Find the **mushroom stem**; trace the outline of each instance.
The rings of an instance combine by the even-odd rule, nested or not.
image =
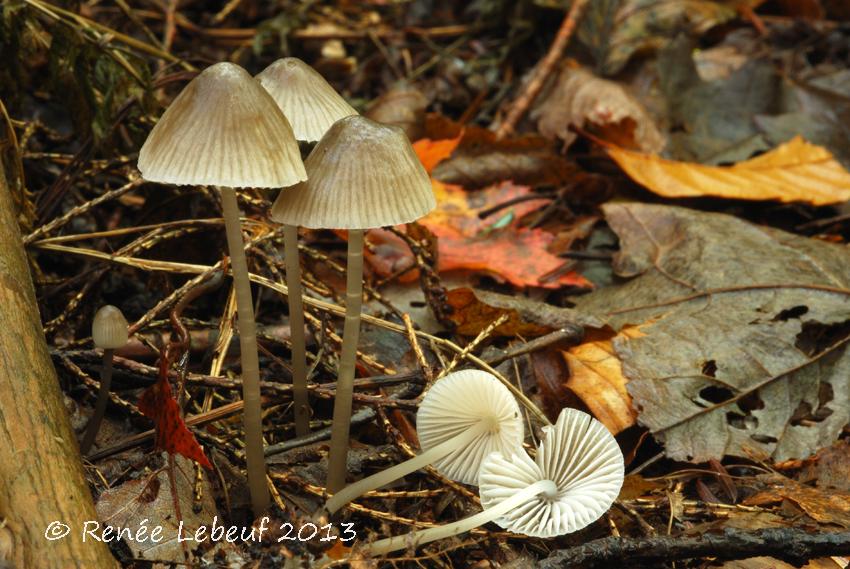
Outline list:
[[[525,488],[494,506],[474,515],[449,524],[376,541],[366,546],[363,550],[371,555],[380,555],[411,547],[417,547],[429,542],[457,535],[494,520],[520,506],[535,496],[542,494],[557,494],[558,490],[557,486],[552,480],[540,480]]]
[[[346,478],[348,443],[353,393],[353,383],[355,372],[357,346],[359,339],[360,317],[362,301],[363,249],[364,231],[360,229],[353,229],[348,232],[346,303],[346,312],[334,407],[328,465],[327,490],[333,494],[344,488]]]
[[[247,466],[247,474],[253,512],[256,517],[261,514],[269,507],[269,496],[263,450],[261,406],[259,380],[259,365],[253,304],[235,189],[227,187],[220,187],[225,225],[236,297],[242,370],[242,385],[244,408],[245,451]]]
[[[420,469],[448,455],[456,449],[463,447],[482,435],[491,427],[483,420],[472,428],[433,447],[411,459],[356,482],[344,488],[335,494],[326,502],[325,509],[332,514],[351,501],[367,492],[381,487],[412,472]]]
[[[109,396],[111,381],[113,373],[113,349],[104,349],[103,354],[103,367],[100,375],[101,379],[94,413],[91,418],[88,424],[87,429],[80,447],[81,455],[85,456],[91,449],[104,416]]]
[[[310,407],[308,397],[304,317],[302,296],[301,271],[298,248],[298,231],[296,225],[283,225],[286,280],[288,292],[288,300],[292,355],[293,385],[293,396],[296,436],[300,437],[309,434]]]

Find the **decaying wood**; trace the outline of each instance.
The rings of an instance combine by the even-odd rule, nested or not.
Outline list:
[[[723,560],[745,559],[754,557],[769,556],[799,566],[813,558],[850,555],[850,532],[827,532],[811,533],[795,528],[774,528],[751,531],[728,528],[721,533],[709,533],[692,537],[679,537],[663,536],[634,539],[614,537],[599,539],[568,549],[553,552],[538,566],[543,569],[570,567],[620,567],[629,566],[644,567],[651,561],[663,561],[667,563],[678,560],[707,557]]]
[[[83,544],[81,531],[85,521],[98,519],[84,478],[77,443],[70,425],[55,371],[47,348],[12,197],[0,163],[0,331],[0,481],[0,526],[4,520],[13,542],[11,566],[21,568],[109,568],[118,566],[106,545],[89,539]],[[70,526],[70,533],[62,539],[46,540],[45,533],[54,521]]]

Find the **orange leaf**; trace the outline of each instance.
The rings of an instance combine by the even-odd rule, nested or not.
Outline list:
[[[563,265],[565,261],[545,251],[555,237],[546,231],[537,229],[501,230],[492,234],[474,238],[433,230],[437,234],[439,248],[438,267],[439,271],[462,270],[482,271],[507,281],[518,287],[531,286],[545,288],[558,288],[564,285],[570,285],[580,287],[589,287],[590,283],[577,273],[569,272],[556,278],[543,281],[541,277],[556,270]]]
[[[479,213],[492,207],[519,198],[523,198],[532,194],[531,188],[507,182],[496,184],[480,190],[469,192],[457,185],[446,184],[432,179],[432,183],[438,207],[418,222],[426,226],[439,236],[448,228],[452,234],[458,232],[470,237],[473,237],[496,224],[507,216],[511,216],[511,223],[549,203],[546,199],[533,199],[512,205],[484,219],[480,218]]]
[[[413,145],[414,150],[428,173],[430,174],[438,163],[449,157],[459,144],[463,135],[463,129],[456,137],[451,139],[434,140],[428,139],[423,139],[416,141]]]
[[[155,448],[166,451],[171,454],[179,454],[196,462],[210,470],[212,466],[192,433],[187,428],[181,416],[179,406],[172,395],[172,391],[163,367],[168,364],[161,364],[160,374],[157,382],[146,390],[139,399],[138,408],[143,414],[154,421],[156,434]]]
[[[668,160],[659,157],[610,146],[606,147],[608,153],[633,180],[659,195],[667,197],[685,197],[716,196],[730,199],[796,201],[819,205],[833,204],[850,200],[850,175],[825,148],[809,143],[799,136],[760,156],[731,166],[713,166]]]
[[[637,415],[631,404],[631,398],[626,389],[626,380],[622,371],[622,364],[615,354],[612,343],[614,338],[621,337],[636,338],[644,335],[637,326],[626,326],[617,336],[584,343],[562,353],[570,369],[570,376],[565,385],[579,397],[591,411],[612,433],[616,434],[635,424]]]

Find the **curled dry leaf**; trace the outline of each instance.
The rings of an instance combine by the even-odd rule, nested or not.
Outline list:
[[[762,0],[731,0],[725,1],[697,0],[624,0],[615,2],[605,1],[590,2],[578,34],[579,39],[592,51],[605,74],[614,74],[621,70],[635,52],[661,47],[679,34],[700,35],[716,25],[736,17],[735,5],[756,5]]]
[[[586,69],[566,65],[557,79],[557,86],[534,113],[540,133],[551,138],[561,138],[568,147],[576,139],[576,134],[570,130],[571,126],[586,128],[599,127],[604,132],[611,132],[614,139],[632,138],[635,148],[647,153],[660,153],[667,142],[644,106],[619,83],[600,78]]]
[[[810,143],[798,136],[790,141],[761,156],[730,166],[712,166],[668,160],[658,157],[611,146],[607,148],[608,153],[632,179],[658,195],[674,198],[710,196],[749,200],[778,200],[784,202],[804,202],[816,205],[834,204],[850,200],[850,175],[827,149]]]
[[[170,454],[178,454],[195,461],[207,469],[213,468],[202,448],[186,425],[181,415],[180,409],[172,394],[171,387],[166,374],[165,364],[160,364],[160,374],[157,382],[146,390],[142,395],[138,404],[139,410],[154,421],[156,434],[155,445],[157,449],[166,451]]]
[[[419,90],[414,87],[402,83],[394,86],[388,91],[376,99],[365,112],[364,116],[381,123],[399,126],[404,129],[410,140],[416,140],[422,137],[424,133],[425,110],[428,104],[428,99]]]
[[[611,335],[594,341],[586,342],[562,353],[570,369],[570,375],[564,386],[575,393],[583,402],[597,419],[603,423],[612,433],[616,434],[635,424],[637,416],[626,388],[627,380],[622,371],[622,364],[612,345]],[[615,337],[620,338],[635,338],[643,336],[638,326],[626,326]]]
[[[426,132],[433,140],[453,139],[463,133],[458,147],[435,167],[433,174],[436,179],[447,184],[458,184],[467,189],[481,188],[507,180],[532,187],[547,186],[558,186],[570,183],[583,175],[575,165],[555,150],[550,140],[537,134],[497,138],[496,132],[474,125],[460,125],[440,115],[430,114],[426,120]]]

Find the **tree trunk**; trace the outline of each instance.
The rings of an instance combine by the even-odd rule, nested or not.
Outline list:
[[[14,202],[0,161],[0,526],[5,522],[5,533],[12,536],[12,553],[5,561],[17,569],[113,568],[119,566],[105,544],[88,539],[82,543],[82,529],[84,521],[97,519],[89,490],[85,481],[77,443],[70,425],[55,371],[48,352],[27,260],[21,239]],[[62,539],[49,540],[44,536],[52,521],[66,524],[71,532]],[[54,525],[57,532],[63,527]]]

